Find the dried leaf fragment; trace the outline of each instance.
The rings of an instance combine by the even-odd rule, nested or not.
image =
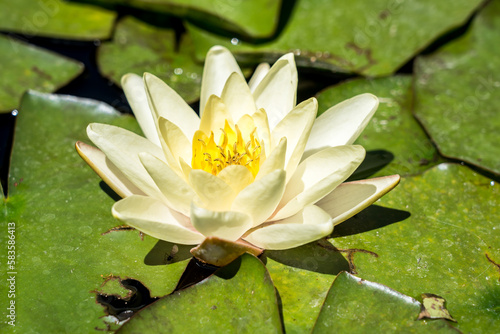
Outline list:
[[[425,318],[430,319],[446,319],[455,322],[457,322],[451,315],[445,306],[446,300],[440,296],[433,294],[427,293],[421,294],[422,298],[421,311],[418,317],[418,320],[425,319]]]

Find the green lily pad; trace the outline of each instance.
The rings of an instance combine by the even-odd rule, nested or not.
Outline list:
[[[313,327],[324,300],[333,281],[338,273],[349,270],[349,265],[342,253],[325,240],[320,240],[296,248],[278,251],[265,251],[266,265],[280,297],[282,308],[283,321],[286,333],[309,333]]]
[[[252,38],[264,38],[269,37],[274,33],[277,28],[281,6],[281,0],[254,0],[250,1],[232,0],[157,0],[153,1],[147,0],[76,0],[83,2],[101,4],[105,6],[114,5],[123,5],[139,9],[177,16],[194,22],[210,29],[221,29]]]
[[[392,77],[373,79],[356,79],[325,89],[317,96],[319,104],[319,115],[332,106],[356,95],[368,92],[379,97],[380,103],[377,111],[370,122],[356,142],[364,147],[369,152],[376,152],[382,150],[380,159],[378,154],[368,154],[366,163],[373,164],[380,160],[380,165],[385,162],[384,157],[389,161],[391,157],[385,157],[392,154],[393,160],[373,176],[380,176],[396,174],[407,175],[419,173],[440,162],[437,152],[425,133],[413,116],[411,110],[413,97],[411,76],[400,75]]]
[[[112,42],[105,42],[98,50],[98,63],[101,73],[119,85],[123,75],[127,73],[135,73],[142,76],[144,72],[149,72],[159,77],[175,90],[188,102],[194,102],[199,98],[203,66],[194,62],[191,56],[193,46],[187,34],[183,35],[178,52],[176,48],[176,32],[172,29],[163,29],[154,27],[132,17],[126,17],[118,23]]]
[[[227,266],[220,269],[207,279],[195,285],[167,296],[143,309],[122,326],[118,333],[263,333],[281,333],[282,329],[276,293],[273,284],[265,266],[258,259],[251,255],[245,254]]]
[[[432,55],[417,58],[415,65],[415,114],[432,138],[443,155],[465,161],[500,175],[500,149],[497,140],[500,129],[500,118],[498,112],[500,101],[498,73],[500,65],[498,41],[500,37],[500,2],[492,1],[475,19],[466,35],[440,49]]]
[[[337,276],[329,291],[314,328],[313,333],[342,333],[346,332],[353,333],[366,333],[375,330],[381,333],[395,332],[414,333],[427,333],[436,331],[457,333],[456,329],[442,321],[425,322],[416,320],[416,316],[420,310],[420,303],[414,299],[380,284],[364,280],[344,272]]]
[[[142,282],[153,296],[162,296],[173,291],[188,261],[183,261],[168,265],[147,265],[144,260],[158,241],[135,231],[116,231],[103,234],[120,223],[111,216],[111,207],[115,201],[94,173],[78,155],[74,147],[76,140],[86,140],[85,128],[88,123],[97,121],[116,125],[138,131],[138,125],[131,116],[123,116],[107,105],[87,99],[30,92],[23,98],[17,121],[9,179],[9,195],[3,203],[2,229],[7,230],[6,222],[15,224],[16,262],[11,270],[16,278],[16,314],[18,320],[15,327],[18,332],[57,333],[71,333],[92,332],[95,327],[104,328],[103,320],[104,310],[96,301],[96,295],[92,291],[102,289],[102,284],[111,277],[130,278]],[[7,245],[7,233],[0,233],[0,243]],[[7,297],[6,284],[2,284],[0,293]],[[0,261],[6,263],[7,252],[1,252]],[[0,331],[5,331],[8,326],[3,320],[0,324]],[[0,313],[4,320],[9,311],[4,307]],[[0,278],[5,283],[7,272],[3,269]]]
[[[22,94],[28,89],[34,89],[46,92],[53,92],[73,79],[83,71],[83,64],[30,45],[25,44],[14,38],[0,35],[0,72],[0,112],[9,112],[18,107]]]
[[[358,251],[353,259],[354,269],[361,278],[383,284],[418,300],[422,294],[436,294],[445,299],[447,308],[457,322],[456,327],[464,333],[488,333],[494,328],[500,328],[500,310],[497,305],[500,298],[499,268],[491,262],[500,263],[500,228],[498,224],[500,220],[500,186],[493,181],[476,173],[467,167],[455,164],[441,164],[417,176],[403,178],[397,188],[378,201],[376,205],[411,213],[410,217],[392,224],[381,224],[379,218],[368,209],[336,227],[334,233],[337,237],[333,240],[336,246],[345,249],[359,249],[374,252],[378,257]]]
[[[57,0],[42,0],[38,1],[26,0],[18,0],[14,1],[6,0],[0,0],[0,31],[14,32],[25,38],[29,38],[38,36],[78,40],[84,40],[105,39],[110,37],[116,13],[89,5],[69,3],[65,1]]]
[[[273,58],[286,52],[294,51],[299,65],[344,72],[352,72],[368,76],[382,76],[392,74],[415,55],[443,34],[465,23],[468,18],[483,1],[479,0],[415,1],[391,1],[383,0],[365,1],[361,0],[333,2],[329,0],[297,0],[287,24],[277,38],[271,42],[259,45],[253,45],[243,42],[236,44],[234,39],[219,36],[191,25],[188,26],[197,48],[197,58],[202,59],[210,47],[217,44],[227,46],[243,61],[254,63],[269,58]]]

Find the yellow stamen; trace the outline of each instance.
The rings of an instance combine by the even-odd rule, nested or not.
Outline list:
[[[211,131],[210,136],[199,130],[194,133],[193,142],[192,168],[197,169],[201,169],[216,175],[227,166],[236,165],[246,166],[255,178],[264,159],[264,153],[261,149],[261,144],[258,138],[255,126],[250,133],[242,133],[237,124],[231,127],[226,119],[224,128],[220,128],[221,132],[218,145],[214,140],[215,136]],[[248,127],[243,128],[248,129]]]

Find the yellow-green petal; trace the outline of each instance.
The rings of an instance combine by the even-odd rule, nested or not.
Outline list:
[[[349,145],[354,142],[366,126],[378,107],[379,102],[377,97],[371,94],[365,93],[354,97],[337,104],[318,116],[314,124],[309,137],[303,157],[304,159],[313,154],[325,148],[343,145]]]
[[[333,224],[336,225],[348,219],[369,206],[392,189],[399,183],[400,175],[392,175],[377,178],[348,182],[342,184],[321,200],[316,205],[320,207],[331,215],[333,219]]]
[[[190,225],[189,218],[167,207],[161,202],[146,196],[134,195],[121,200],[114,204],[112,211],[114,217],[124,222],[128,225],[132,226],[147,234],[159,239],[175,243],[184,244],[197,244],[203,241],[204,236],[194,230]]]
[[[244,189],[237,195],[232,204],[231,209],[232,210],[245,213],[252,217],[254,227],[264,222],[273,213],[281,199],[285,188],[286,172],[283,170],[276,170],[256,181]]]
[[[148,153],[140,153],[139,155],[141,162],[164,196],[169,207],[184,214],[189,217],[191,201],[195,198],[196,194],[183,178],[182,178],[175,172],[164,162]]]
[[[145,73],[143,78],[150,107],[157,119],[161,116],[167,119],[179,127],[188,138],[192,138],[195,132],[199,128],[200,120],[198,116],[190,106],[175,91],[159,78],[149,73]]]
[[[287,249],[297,247],[329,235],[333,230],[333,225],[331,217],[322,209],[313,205],[304,208],[295,215],[258,229],[247,236],[244,239],[261,248],[272,250],[276,250]]]
[[[79,154],[90,167],[100,176],[102,180],[114,190],[119,196],[124,197],[130,196],[134,194],[143,195],[145,194],[130,181],[105,155],[102,151],[97,148],[82,142],[77,142],[75,146]]]
[[[289,181],[285,190],[283,198],[278,207],[278,213],[271,219],[276,220],[288,217],[298,212],[304,207],[315,203],[327,195],[340,184],[348,178],[361,163],[365,156],[365,151],[363,147],[358,145],[346,145],[326,149],[316,153],[305,160],[299,165],[295,173]]]
[[[214,211],[200,207],[193,202],[191,209],[191,221],[196,230],[206,236],[213,236],[232,241],[239,239],[248,229],[252,227],[252,220],[250,216],[244,213],[232,211]]]

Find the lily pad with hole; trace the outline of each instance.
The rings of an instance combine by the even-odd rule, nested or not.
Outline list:
[[[232,33],[245,36],[249,38],[267,38],[273,35],[278,25],[282,0],[254,0],[250,1],[242,0],[159,0],[152,1],[148,0],[75,0],[81,2],[101,4],[106,6],[113,5],[130,7],[160,14],[166,14],[175,16],[195,22],[206,28],[214,30],[226,30]]]
[[[493,173],[500,174],[500,148],[497,142],[500,129],[500,79],[498,75],[500,67],[499,48],[500,30],[500,2],[494,0],[482,10],[473,21],[471,27],[463,37],[446,45],[431,55],[417,58],[415,65],[415,114],[432,138],[441,153],[446,156],[468,162]]]
[[[197,284],[167,296],[145,308],[130,319],[118,332],[122,334],[129,333],[255,333],[283,333],[277,298],[273,283],[264,265],[252,255],[244,254],[229,265],[218,270],[212,276]]]
[[[188,102],[195,102],[199,96],[203,66],[194,62],[191,56],[193,47],[188,35],[182,35],[178,51],[176,45],[176,35],[175,30],[154,27],[132,17],[126,17],[119,22],[113,37],[113,41],[104,43],[98,50],[98,63],[101,73],[119,85],[123,75],[129,73],[135,73],[142,76],[144,72],[149,72],[159,77],[175,90]]]
[[[102,329],[106,326],[100,317],[105,315],[103,307],[96,303],[96,293],[91,291],[102,289],[102,284],[113,277],[127,278],[140,281],[155,296],[163,296],[173,291],[188,261],[180,261],[167,266],[145,260],[157,241],[134,230],[122,231],[109,231],[121,224],[111,216],[111,207],[115,201],[116,195],[100,181],[98,177],[77,154],[74,145],[77,140],[86,140],[85,130],[88,123],[97,121],[116,125],[138,131],[138,125],[131,116],[122,116],[108,105],[91,100],[65,96],[29,92],[23,98],[17,119],[9,179],[8,197],[2,203],[2,229],[7,230],[7,222],[15,224],[16,261],[12,270],[16,278],[16,330],[20,332],[77,333],[94,331],[95,326]],[[7,244],[7,233],[0,233],[0,243]],[[5,331],[9,326],[3,320],[0,324],[0,331]],[[0,293],[7,297],[6,284],[2,284]],[[7,252],[1,252],[0,261],[6,263]],[[4,307],[0,314],[5,319],[9,311]],[[7,272],[3,269],[0,278],[5,283]]]
[[[67,58],[39,48],[24,43],[13,37],[0,35],[0,70],[0,112],[9,112],[18,107],[20,102],[21,97],[26,90],[30,89],[34,89],[46,92],[52,92],[63,86],[80,74],[83,70],[83,64]]]
[[[18,34],[21,37],[28,40],[33,37],[45,37],[88,41],[92,41],[96,39],[106,39],[110,37],[116,15],[116,13],[97,7],[84,4],[68,3],[67,1],[55,0],[41,0],[37,1],[27,0],[18,0],[14,1],[6,0],[0,0],[0,31],[11,32]]]
[[[442,35],[464,24],[484,0],[449,0],[436,2],[431,0],[413,1],[362,0],[333,2],[329,0],[297,0],[294,4],[289,18],[284,27],[275,40],[263,44],[255,45],[242,41],[235,43],[231,37],[222,37],[192,25],[187,25],[197,49],[197,57],[202,60],[211,45],[225,45],[243,62],[254,63],[264,60],[275,59],[283,53],[294,51],[297,56],[297,63],[301,66],[325,69],[336,72],[351,72],[368,76],[385,76],[393,73]]]
[[[383,284],[413,298],[420,300],[422,294],[435,294],[445,299],[447,309],[457,322],[456,328],[465,333],[486,333],[500,326],[498,303],[500,296],[500,275],[498,264],[500,260],[500,213],[499,208],[500,186],[495,182],[475,172],[467,167],[456,164],[441,164],[417,176],[403,178],[397,187],[371,207],[336,227],[332,241],[336,247],[353,250],[350,259],[354,271],[361,278]],[[374,207],[386,208],[386,213],[372,211]],[[383,222],[382,217],[392,215],[394,220]]]
[[[417,174],[441,162],[436,150],[421,127],[415,119],[411,112],[413,98],[412,77],[404,75],[399,75],[391,77],[374,79],[354,79],[326,89],[318,94],[319,114],[323,113],[327,108],[354,96],[366,92],[371,93],[379,97],[380,103],[378,109],[366,128],[356,142],[364,147],[369,152],[361,168],[373,176],[379,176],[396,174],[405,175]]]
[[[312,333],[367,333],[375,331],[381,333],[460,333],[445,321],[420,321],[415,317],[419,313],[421,304],[416,300],[391,289],[383,285],[361,279],[346,272],[343,272],[337,276],[328,293]]]

